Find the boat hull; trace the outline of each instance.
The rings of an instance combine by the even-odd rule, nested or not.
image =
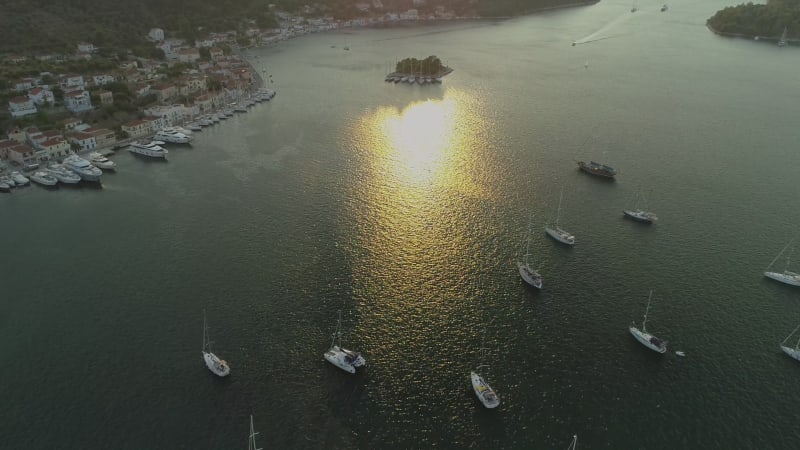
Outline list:
[[[566,245],[574,245],[575,241],[574,236],[559,228],[554,229],[554,228],[547,227],[545,230],[548,235],[557,241]]]
[[[624,216],[630,219],[641,223],[652,224],[657,220],[656,216],[649,212],[641,211],[623,210]]]
[[[532,269],[527,265],[521,262],[518,262],[518,268],[521,278],[528,284],[538,289],[542,289],[542,277],[536,271]]]
[[[793,349],[789,347],[782,345],[781,344],[781,349],[788,355],[794,359],[800,361],[800,349]]]
[[[764,272],[764,276],[780,282],[786,284],[794,286],[800,286],[800,275],[793,272],[786,271],[782,273],[772,272]]]
[[[486,408],[493,409],[499,406],[500,401],[495,392],[481,376],[474,372],[471,372],[470,376],[473,389],[477,397]]]
[[[630,333],[642,344],[649,349],[661,354],[666,353],[667,349],[666,341],[662,341],[650,334],[640,330],[634,326],[630,326],[629,329]],[[661,345],[657,344],[660,343]]]
[[[220,359],[214,354],[210,352],[203,352],[203,357],[206,365],[211,372],[218,376],[223,377],[228,376],[230,372],[230,368],[225,361]]]
[[[365,365],[366,363],[365,359],[357,353],[337,346],[333,346],[323,355],[325,360],[337,367],[352,374],[356,373],[356,369]]]
[[[36,172],[38,173],[31,175],[31,180],[41,185],[46,186],[53,186],[58,183],[58,179],[51,175]]]
[[[587,164],[581,160],[578,164],[580,170],[592,175],[602,178],[610,180],[615,180],[616,171],[612,171],[605,169],[603,165],[599,164]]]

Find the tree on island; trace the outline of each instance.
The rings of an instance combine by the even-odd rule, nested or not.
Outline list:
[[[795,37],[800,29],[800,0],[768,0],[767,4],[756,4],[750,3],[724,8],[707,20],[707,24],[715,33],[738,35],[746,37],[779,37],[786,28],[788,38]]]
[[[410,73],[428,76],[436,76],[448,69],[443,65],[438,57],[432,55],[422,60],[419,60],[415,58],[407,58],[400,61],[396,64],[396,72],[403,73]]]

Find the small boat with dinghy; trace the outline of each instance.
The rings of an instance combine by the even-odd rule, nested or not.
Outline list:
[[[226,361],[221,359],[211,351],[211,343],[208,333],[205,310],[203,312],[204,321],[203,326],[204,330],[203,337],[203,348],[202,352],[204,361],[207,367],[211,372],[220,377],[224,377],[230,374],[230,368]]]
[[[32,181],[38,184],[49,187],[54,186],[58,183],[58,179],[50,173],[43,171],[38,171],[33,174],[30,177]]]
[[[367,365],[364,357],[358,353],[354,351],[346,349],[341,346],[341,338],[342,334],[341,327],[341,311],[339,311],[337,325],[332,337],[332,341],[329,350],[324,353],[324,359],[339,368],[354,375],[357,368]]]
[[[629,328],[630,333],[644,346],[654,351],[662,354],[666,352],[667,348],[667,341],[662,340],[647,332],[646,327],[646,322],[651,302],[652,292],[651,289],[648,299],[641,330],[635,326],[635,322],[630,325]]]

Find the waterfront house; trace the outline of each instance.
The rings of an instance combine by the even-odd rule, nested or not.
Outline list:
[[[141,84],[134,86],[132,89],[132,93],[138,98],[140,98],[146,96],[150,93],[150,85],[148,84]]]
[[[147,116],[163,118],[165,126],[177,125],[183,123],[185,112],[185,107],[181,104],[175,104],[171,105],[160,105],[144,109],[144,112]]]
[[[56,100],[52,91],[39,87],[35,87],[28,92],[28,98],[34,102],[34,104],[39,106],[47,104],[52,106]]]
[[[67,109],[73,112],[78,113],[90,110],[93,108],[90,96],[88,91],[82,90],[79,89],[65,93],[64,96],[64,104]]]
[[[148,116],[143,118],[144,121],[149,123],[150,130],[154,133],[169,126],[165,117],[160,117],[152,116]]]
[[[193,76],[186,79],[186,84],[190,92],[201,90],[206,88],[206,76]]]
[[[214,109],[214,102],[212,98],[209,94],[203,94],[195,97],[194,101],[194,105],[196,106],[200,113],[204,113],[209,112]]]
[[[8,152],[10,148],[20,145],[20,142],[12,139],[4,139],[0,141],[0,160],[8,160]]]
[[[13,82],[12,90],[20,92],[26,91],[34,87],[34,80],[31,78],[23,78],[25,79],[20,79]]]
[[[101,74],[97,75],[94,75],[92,78],[93,84],[96,86],[101,86],[112,83],[116,81],[114,76],[106,74]]]
[[[20,128],[15,126],[6,130],[6,134],[10,140],[14,140],[20,143],[26,142],[26,135],[24,131]]]
[[[25,136],[24,142],[28,142],[35,145],[36,139],[42,136],[42,132],[36,127],[29,127],[24,130]],[[41,138],[40,141],[46,140],[45,138]]]
[[[67,156],[71,149],[69,142],[62,137],[54,137],[42,142],[36,147],[40,149],[38,153],[38,159],[41,161],[50,161],[59,159]]]
[[[26,97],[18,96],[9,100],[9,111],[12,117],[22,117],[28,115],[32,115],[37,113],[37,109],[33,101]]]
[[[61,121],[61,124],[65,130],[70,130],[77,129],[75,128],[83,122],[79,119],[74,117],[70,117]]]
[[[116,135],[114,131],[109,129],[103,128],[88,128],[84,130],[83,129],[84,133],[88,133],[94,136],[97,148],[111,147],[116,144]]]
[[[19,144],[15,146],[8,148],[7,155],[7,159],[15,162],[23,167],[37,162],[37,158],[34,149],[25,144]]]
[[[70,143],[78,145],[82,151],[94,150],[97,146],[95,135],[84,132],[74,132],[67,135],[67,139]]]
[[[92,44],[87,42],[81,42],[77,44],[77,49],[79,53],[93,53],[95,52],[99,49]]]
[[[121,125],[122,131],[126,133],[130,137],[134,138],[138,138],[148,136],[153,133],[150,121],[140,120],[134,120]]]

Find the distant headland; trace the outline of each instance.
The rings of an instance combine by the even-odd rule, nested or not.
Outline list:
[[[716,12],[712,17],[707,20],[707,26],[710,31],[721,36],[738,37],[770,42],[776,42],[781,46],[796,42],[798,30],[791,25],[796,22],[794,18],[800,15],[800,0],[769,0],[767,4],[756,4],[750,3],[727,7]]]

